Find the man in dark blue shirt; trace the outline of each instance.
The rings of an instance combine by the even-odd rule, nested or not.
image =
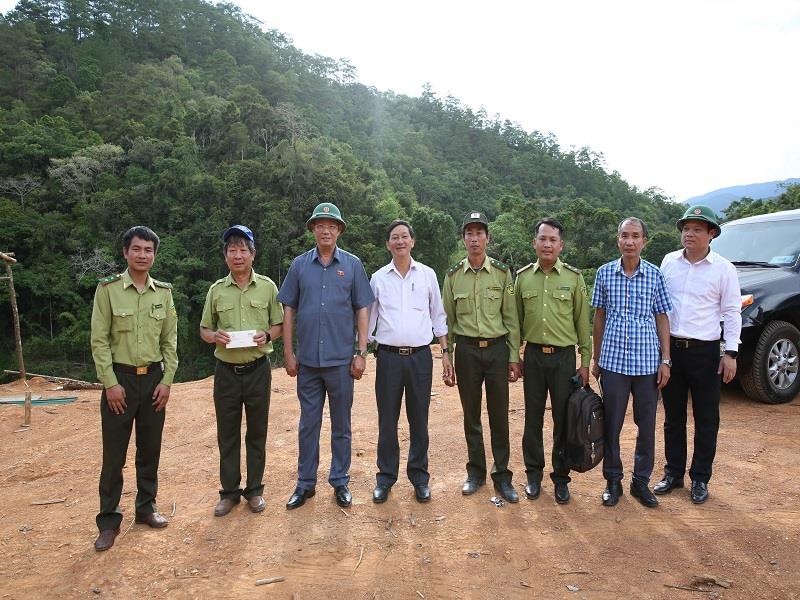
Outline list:
[[[284,356],[286,373],[293,377],[297,376],[297,392],[300,405],[298,479],[296,488],[286,505],[288,510],[297,508],[314,495],[319,461],[319,438],[326,392],[329,401],[332,459],[328,478],[335,491],[336,503],[343,507],[351,505],[352,497],[348,487],[351,456],[351,412],[353,397],[354,379],[360,379],[366,367],[369,306],[375,301],[365,270],[359,258],[337,247],[337,239],[346,226],[337,207],[330,203],[320,203],[306,223],[317,241],[314,248],[295,258],[281,286],[278,299],[284,306]],[[296,354],[293,345],[295,324],[298,338]]]

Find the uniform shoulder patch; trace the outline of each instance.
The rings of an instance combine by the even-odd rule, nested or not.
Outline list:
[[[504,263],[500,261],[495,259],[491,259],[491,264],[492,266],[497,268],[504,272],[509,270],[509,266]]]
[[[524,266],[517,270],[517,275],[530,268],[533,267],[534,263],[528,263],[528,264]]]
[[[122,274],[114,274],[104,277],[98,279],[99,284],[103,285],[107,285],[122,278]]]
[[[467,259],[463,259],[457,263],[450,268],[447,272],[447,276],[451,276],[456,273],[459,269],[463,267],[464,261]]]
[[[260,280],[272,283],[272,281],[268,276],[255,273],[255,278]]]
[[[158,287],[170,289],[172,289],[172,284],[170,283],[160,281],[153,279],[153,284]]]
[[[569,270],[578,274],[581,274],[581,270],[576,267],[573,266],[566,263],[562,263],[566,269],[567,268]]]

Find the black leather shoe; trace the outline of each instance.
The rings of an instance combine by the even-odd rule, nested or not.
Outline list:
[[[374,488],[373,495],[373,502],[378,504],[386,501],[388,497],[391,487],[387,485],[383,484],[379,484]]]
[[[680,478],[665,474],[662,480],[655,485],[653,490],[656,495],[664,495],[669,493],[674,489],[684,487],[684,481],[682,477]]]
[[[415,498],[418,502],[423,503],[429,502],[431,499],[431,491],[428,485],[422,484],[414,485]]]
[[[307,499],[313,497],[315,494],[315,487],[308,490],[304,490],[298,487],[294,491],[286,505],[286,508],[290,510],[297,508],[303,505]]]
[[[485,480],[469,476],[465,481],[462,487],[462,495],[471,495],[475,493],[479,488],[485,484]]]
[[[707,485],[705,482],[697,481],[692,481],[691,488],[691,499],[693,503],[697,504],[701,504],[705,502],[709,497]]]
[[[115,538],[119,535],[120,531],[119,527],[112,529],[101,530],[100,533],[94,544],[96,551],[104,551],[110,549],[114,544]]]
[[[537,499],[539,497],[541,490],[541,483],[538,481],[531,481],[526,485],[525,490],[525,494],[528,499],[533,500]]]
[[[153,512],[145,515],[135,515],[135,522],[139,524],[145,524],[152,528],[162,528],[167,527],[168,523],[167,519],[157,512]]]
[[[499,482],[495,482],[494,485],[495,490],[497,490],[504,499],[511,503],[516,503],[519,501],[519,497],[511,482],[507,481],[503,481]]]
[[[556,502],[560,504],[567,504],[570,500],[570,495],[567,483],[555,483],[555,492],[554,494]]]
[[[649,488],[647,484],[635,479],[631,481],[630,490],[631,495],[639,500],[642,505],[649,508],[654,508],[658,506],[658,501],[653,493]]]
[[[605,506],[614,506],[618,503],[619,499],[623,494],[623,489],[620,480],[610,480],[602,494],[602,504]]]
[[[263,496],[254,496],[247,499],[248,505],[252,513],[259,513],[265,510],[266,506],[266,503]]]
[[[335,487],[334,492],[335,499],[337,504],[341,507],[349,507],[352,502],[352,496],[349,490],[347,485],[341,485]]]
[[[221,517],[227,515],[239,502],[239,500],[234,500],[230,498],[221,498],[214,508],[214,517]]]

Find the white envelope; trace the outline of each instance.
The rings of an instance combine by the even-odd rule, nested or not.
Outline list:
[[[231,340],[226,346],[226,348],[236,348],[253,347],[258,345],[253,340],[253,338],[256,334],[256,330],[245,330],[241,331],[229,331],[227,332],[231,339]]]

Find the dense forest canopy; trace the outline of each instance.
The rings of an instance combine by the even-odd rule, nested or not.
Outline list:
[[[122,268],[121,234],[133,224],[147,224],[163,237],[153,276],[173,283],[179,318],[179,381],[208,375],[212,369],[211,348],[199,341],[198,324],[207,287],[225,273],[220,234],[229,224],[244,223],[255,231],[258,252],[254,268],[280,283],[293,257],[313,245],[304,222],[318,201],[336,202],[349,226],[339,244],[361,257],[369,274],[389,260],[383,242],[386,224],[397,217],[409,218],[417,233],[416,257],[442,274],[461,251],[457,228],[466,210],[484,210],[492,221],[491,253],[516,269],[532,260],[532,226],[541,216],[558,216],[567,227],[565,259],[592,276],[595,268],[616,255],[616,225],[622,217],[635,214],[648,222],[652,234],[644,256],[656,261],[679,244],[674,223],[684,210],[654,189],[639,191],[605,168],[602,155],[587,149],[563,149],[553,135],[525,131],[513,122],[472,109],[425,86],[418,98],[384,92],[360,84],[350,63],[300,52],[283,33],[267,29],[232,4],[213,5],[199,0],[22,0],[0,23],[0,250],[15,252],[19,263],[14,269],[28,370],[93,378],[89,339],[91,301],[98,277]],[[15,368],[8,292],[0,288],[0,367]]]

